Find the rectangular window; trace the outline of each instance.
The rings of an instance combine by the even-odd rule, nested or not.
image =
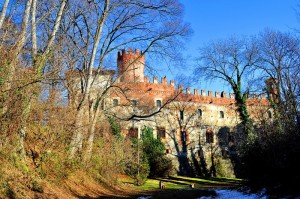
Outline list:
[[[184,118],[184,111],[182,110],[180,110],[180,120],[183,120]]]
[[[224,118],[224,112],[222,111],[220,111],[220,118]]]
[[[198,109],[198,116],[201,117],[202,117],[202,110],[200,109]]]
[[[130,128],[128,132],[128,135],[127,136],[131,138],[138,138],[138,128]]]
[[[157,136],[161,138],[165,138],[166,137],[166,133],[165,128],[159,127],[157,129]]]
[[[118,106],[118,99],[113,99],[113,105],[114,107]]]

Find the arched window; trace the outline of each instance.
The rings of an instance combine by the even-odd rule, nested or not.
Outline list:
[[[222,118],[224,118],[224,112],[222,111],[219,112],[219,117]]]
[[[211,128],[208,128],[206,131],[206,143],[213,143],[214,141],[214,134]]]
[[[198,109],[198,116],[201,117],[202,117],[202,110],[200,109]]]

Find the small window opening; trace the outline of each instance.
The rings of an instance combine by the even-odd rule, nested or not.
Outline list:
[[[113,105],[114,107],[118,106],[118,102],[119,104],[118,99],[113,99]]]
[[[202,117],[202,110],[200,109],[198,109],[198,116],[201,117]]]
[[[157,130],[157,136],[161,138],[165,138],[166,137],[166,133],[165,128],[158,127]]]
[[[220,111],[220,118],[224,118],[224,112],[222,111]]]
[[[206,143],[213,143],[214,141],[213,135],[214,136],[213,132],[211,128],[208,128],[206,132]]]
[[[184,118],[184,111],[182,110],[180,110],[180,120],[183,120]]]
[[[128,133],[128,137],[133,138],[138,138],[138,128],[133,128],[133,127],[129,129]]]
[[[162,101],[160,100],[156,100],[156,106],[157,108],[161,108],[162,106]]]

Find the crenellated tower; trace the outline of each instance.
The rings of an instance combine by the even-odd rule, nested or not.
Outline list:
[[[125,83],[134,82],[144,82],[144,73],[145,61],[145,57],[141,52],[141,51],[137,49],[136,49],[134,53],[131,48],[129,48],[127,53],[125,48],[120,52],[118,52],[117,63],[118,71],[118,75],[120,78],[120,82],[127,82]]]

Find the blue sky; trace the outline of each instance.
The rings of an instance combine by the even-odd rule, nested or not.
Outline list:
[[[192,59],[196,57],[199,49],[205,43],[210,41],[229,37],[234,35],[239,36],[247,35],[248,36],[257,34],[266,28],[270,28],[282,31],[292,31],[296,28],[300,29],[300,23],[297,17],[295,10],[300,2],[300,0],[179,0],[185,6],[185,21],[190,23],[194,33],[190,40],[186,45],[187,49],[185,55]],[[200,85],[194,85],[194,87],[202,88],[206,90],[219,91],[225,90],[227,93],[229,88],[221,83],[215,84],[211,82],[207,83],[203,81]],[[179,70],[179,73],[187,72],[186,66],[182,66],[184,69]],[[174,74],[178,72],[178,67],[172,69],[172,73]],[[193,62],[188,62],[189,66],[193,65]]]

